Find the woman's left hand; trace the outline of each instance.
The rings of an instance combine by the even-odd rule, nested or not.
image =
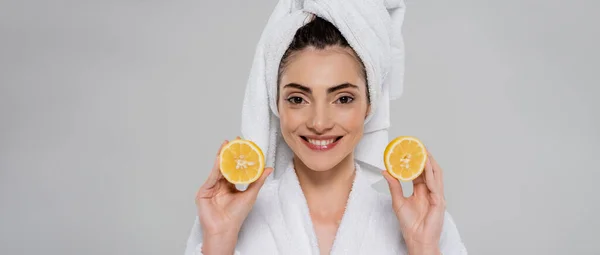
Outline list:
[[[388,183],[391,192],[393,208],[398,218],[401,230],[407,246],[409,254],[440,254],[439,246],[439,242],[443,224],[446,205],[444,195],[442,170],[428,151],[428,157],[424,171],[420,176],[413,180],[413,194],[409,197],[404,197],[401,185],[399,181],[393,177],[386,171],[382,171]]]

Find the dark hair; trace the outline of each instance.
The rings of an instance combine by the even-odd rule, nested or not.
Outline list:
[[[366,80],[366,70],[362,61],[358,56],[338,29],[333,24],[326,20],[315,15],[313,19],[309,22],[297,30],[293,39],[283,56],[279,66],[277,84],[279,86],[281,78],[283,72],[295,53],[309,47],[313,47],[317,49],[324,49],[330,46],[338,46],[352,49],[353,54],[360,64],[362,70],[361,75]],[[369,104],[370,102],[369,92],[367,88],[367,98]],[[277,98],[279,98],[279,87],[277,90]]]

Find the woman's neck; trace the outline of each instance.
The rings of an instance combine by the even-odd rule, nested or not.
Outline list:
[[[337,214],[343,213],[355,178],[355,167],[353,154],[350,154],[337,165],[331,169],[326,171],[314,171],[308,168],[301,160],[294,158],[294,166],[301,187],[312,214],[313,213],[324,215]]]

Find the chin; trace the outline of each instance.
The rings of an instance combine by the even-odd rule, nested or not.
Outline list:
[[[309,150],[302,148],[296,155],[308,169],[311,169],[312,171],[321,172],[327,171],[332,169],[339,165],[348,155],[341,150],[343,148],[334,148],[333,150],[326,152],[317,152]]]
[[[303,157],[300,155],[298,155],[303,164],[309,169],[316,172],[324,172],[332,169],[336,166],[341,162],[341,158],[340,160],[336,160],[330,157],[312,157],[314,156]]]

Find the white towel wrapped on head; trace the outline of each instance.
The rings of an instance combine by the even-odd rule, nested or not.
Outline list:
[[[390,122],[389,101],[398,98],[402,92],[404,72],[404,44],[401,31],[405,10],[404,0],[280,0],[268,21],[257,46],[249,79],[247,83],[243,104],[241,129],[243,138],[253,140],[265,153],[268,166],[275,167],[274,178],[279,177],[293,157],[293,153],[283,139],[280,133],[279,117],[277,107],[277,82],[280,61],[298,29],[311,20],[313,14],[332,23],[341,33],[363,62],[366,70],[371,109],[365,121],[364,134],[355,151],[355,158],[373,182],[381,179],[380,170],[384,169],[383,152],[389,140],[388,133]]]

